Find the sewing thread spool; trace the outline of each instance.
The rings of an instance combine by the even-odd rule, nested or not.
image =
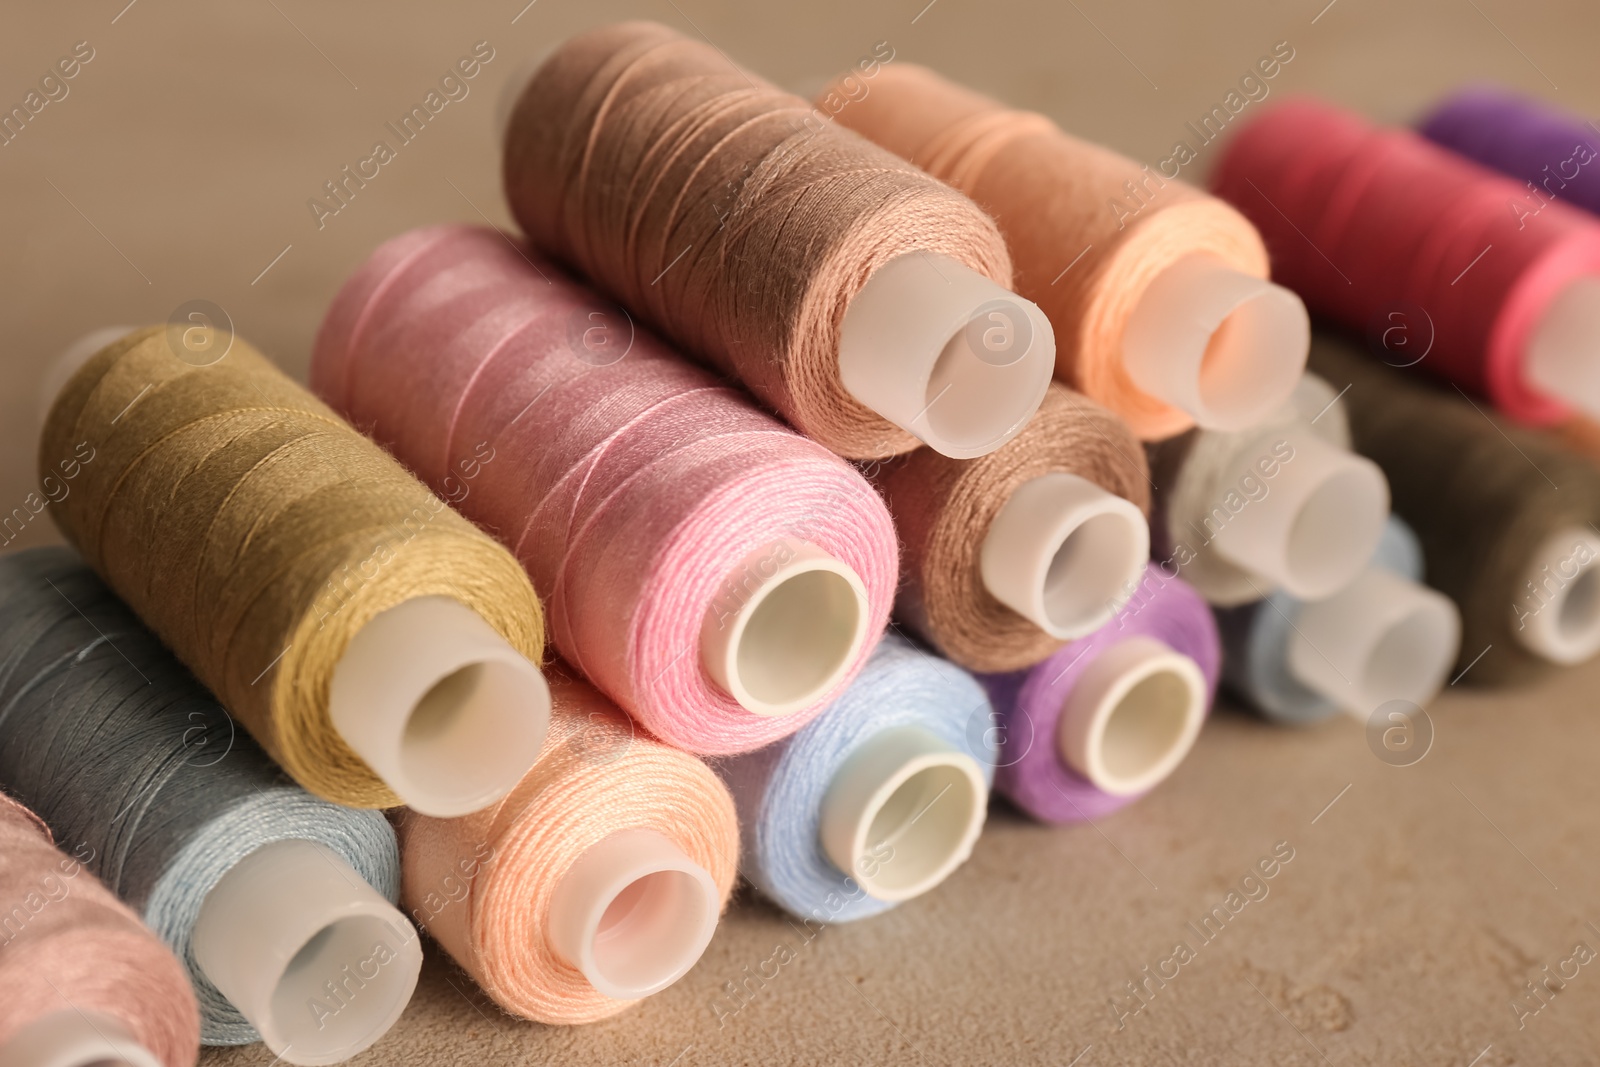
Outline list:
[[[868,92],[838,110],[838,121],[966,193],[995,216],[1015,260],[1017,292],[1038,303],[1057,331],[1056,375],[1125,419],[1143,440],[1163,439],[1198,425],[1219,429],[1246,429],[1284,401],[1302,370],[1309,341],[1309,319],[1298,297],[1267,280],[1267,253],[1252,225],[1228,205],[1103,147],[1074,139],[1042,115],[1010,110],[920,67],[897,62],[878,71]]]
[[[981,687],[965,672],[893,635],[881,642],[861,675],[823,714],[794,735],[764,749],[719,762],[718,769],[735,798],[741,829],[741,873],[773,902],[796,916],[831,924],[873,917],[934,888],[966,861],[983,826],[994,763],[991,707]]]
[[[382,245],[340,291],[319,334],[311,371],[314,388],[467,514],[512,547],[547,603],[553,640],[564,656],[661,739],[699,753],[727,753],[761,746],[800,727],[855,675],[887,621],[896,583],[897,549],[892,521],[881,499],[852,467],[755,408],[744,396],[683,361],[609,305],[492,230],[446,225],[411,232]]]
[[[496,806],[464,818],[443,820],[406,812],[399,819],[404,871],[403,901],[417,919],[501,1007],[517,1015],[545,1023],[578,1024],[606,1018],[677,980],[700,958],[737,875],[738,826],[731,798],[717,777],[696,758],[636,731],[631,721],[591,686],[557,669],[550,676],[554,702],[550,746],[521,783]]]
[[[1505,206],[1515,218],[1535,215],[1548,203],[1557,199],[1600,215],[1600,168],[1592,166],[1600,152],[1600,135],[1588,121],[1544,102],[1497,87],[1485,85],[1460,90],[1445,99],[1416,125],[1421,136],[1474,162],[1525,183],[1524,195]]]
[[[807,103],[730,64],[715,48],[651,23],[629,22],[589,31],[562,44],[527,81],[513,81],[502,166],[508,203],[532,241],[576,268],[691,354],[734,376],[794,426],[842,456],[866,459],[903,453],[921,442],[957,459],[982,455],[1014,436],[1037,408],[1050,376],[1055,350],[1050,324],[1036,306],[1009,291],[1011,264],[994,223],[968,199],[814,113]]]
[[[201,1007],[201,1038],[208,1044],[241,1044],[260,1039],[291,1064],[334,1064],[367,1048],[388,1030],[410,998],[422,959],[417,935],[391,903],[398,893],[399,859],[394,833],[381,813],[345,808],[314,798],[288,781],[164,647],[70,549],[50,546],[0,557],[0,784],[30,804],[64,841],[81,843],[91,853],[83,861],[184,960]]]
[[[1452,600],[1423,585],[1423,558],[1415,535],[1400,518],[1390,515],[1370,565],[1348,587],[1320,601],[1303,601],[1279,591],[1256,603],[1216,611],[1222,641],[1224,680],[1233,692],[1265,717],[1286,724],[1305,724],[1323,720],[1341,709],[1363,719],[1390,700],[1426,706],[1441,689],[1460,652],[1460,615]]]
[[[1203,600],[1185,583],[1152,562],[1132,598],[1115,617],[1091,635],[1069,643],[1042,662],[1023,671],[979,676],[992,700],[998,722],[995,788],[1033,818],[1050,823],[1090,820],[1124,807],[1163,781],[1183,762],[1197,738],[1216,691],[1221,655],[1215,623]]]
[[[208,329],[196,355],[189,330],[137,330],[93,354],[84,365],[54,370],[65,383],[48,411],[38,466],[57,523],[86,559],[296,780],[319,796],[357,807],[405,804],[445,816],[475,810],[510,788],[536,757],[544,736],[549,698],[536,666],[544,638],[539,606],[525,575],[510,554],[450,510],[403,469],[237,337]]]
[[[1390,365],[1415,366],[1487,398],[1515,420],[1539,425],[1560,421],[1572,406],[1600,412],[1600,371],[1591,356],[1600,343],[1600,223],[1562,203],[1548,203],[1532,218],[1507,209],[1528,195],[1523,185],[1478,167],[1404,130],[1378,130],[1357,116],[1320,102],[1302,100],[1277,105],[1254,120],[1230,141],[1213,177],[1214,188],[1257,224],[1273,253],[1274,276],[1301,294],[1311,308],[1355,331],[1371,331]],[[1415,343],[1392,345],[1408,335]]]
[[[5,917],[0,955],[0,1062],[12,1067],[193,1067],[198,1049],[198,1012],[184,970],[169,950],[76,859],[55,848],[43,820],[0,793],[0,909]]]
[[[1233,432],[1198,430],[1151,447],[1150,462],[1156,497],[1151,526],[1154,553],[1214,605],[1231,606],[1253,601],[1280,587],[1301,599],[1328,597],[1356,577],[1376,548],[1389,507],[1388,489],[1376,464],[1350,452],[1348,431],[1329,385],[1308,373],[1285,405],[1253,430]]]
[[[951,660],[970,671],[1016,670],[1045,658],[1065,641],[1088,634],[1105,623],[1141,582],[1149,555],[1149,480],[1142,446],[1117,417],[1060,383],[1053,383],[1037,415],[1018,437],[984,458],[957,462],[925,448],[883,464],[872,477],[887,502],[904,545],[897,615]]]
[[[1502,425],[1454,392],[1429,387],[1363,356],[1331,338],[1317,338],[1311,354],[1312,368],[1337,388],[1349,387],[1343,398],[1355,447],[1381,465],[1392,489],[1395,511],[1417,534],[1427,565],[1428,582],[1456,602],[1461,614],[1460,679],[1480,684],[1506,683],[1536,675],[1550,665],[1579,663],[1600,650],[1600,539],[1600,472],[1540,435]]]

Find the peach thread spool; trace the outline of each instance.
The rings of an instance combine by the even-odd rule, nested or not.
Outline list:
[[[509,553],[448,508],[406,471],[248,345],[225,331],[171,327],[92,332],[65,353],[51,370],[38,467],[45,489],[63,487],[51,516],[88,561],[301,786],[329,800],[357,807],[411,806],[446,816],[477,809],[509,789],[536,757],[543,740],[549,703],[536,663],[543,651],[543,615],[525,574]]]
[[[994,223],[972,201],[814,113],[807,103],[731,65],[717,49],[653,23],[630,22],[595,29],[564,42],[527,81],[513,80],[505,113],[503,176],[512,213],[533,242],[574,267],[693,356],[731,375],[798,429],[844,457],[864,459],[899,454],[924,443],[954,458],[982,455],[1014,436],[1037,408],[1050,376],[1055,344],[1049,322],[1035,305],[1009,291],[1011,264]]]
[[[916,65],[898,63],[880,69],[867,92],[838,109],[838,121],[956,187],[996,217],[1015,262],[1017,292],[1041,306],[1056,330],[1056,376],[1125,419],[1142,440],[1162,440],[1194,426],[1239,431],[1259,421],[1287,397],[1305,364],[1310,321],[1298,297],[1269,281],[1267,252],[1253,225],[1231,206],[1108,149],[1072,138],[1043,115],[1010,110]]]
[[[0,901],[8,918],[0,961],[0,1061],[11,1067],[193,1067],[198,1054],[198,1011],[186,975],[175,957],[76,859],[53,847],[48,829],[38,817],[7,796],[0,794]]]
[[[678,980],[704,951],[734,883],[739,846],[737,818],[727,789],[701,761],[635,730],[632,721],[593,688],[557,669],[549,676],[555,704],[547,753],[510,794],[492,808],[460,819],[437,819],[406,812],[399,817],[403,871],[402,900],[412,915],[502,1008],[524,1018],[551,1024],[581,1024],[609,1017]]]
[[[318,337],[311,375],[316,389],[468,515],[513,549],[548,604],[552,637],[561,654],[659,738],[697,753],[723,754],[756,748],[799,729],[854,678],[883,630],[894,595],[898,554],[892,522],[881,499],[851,466],[759,410],[746,397],[684,361],[614,308],[494,230],[442,225],[406,233],[381,246],[339,292]]]
[[[925,448],[882,464],[871,477],[888,504],[904,543],[897,615],[955,663],[969,670],[992,673],[1020,669],[1044,659],[1063,644],[1097,630],[1118,610],[1142,581],[1149,554],[1149,477],[1142,445],[1115,415],[1058,382],[1053,383],[1038,413],[1019,436],[986,457],[957,462]]]

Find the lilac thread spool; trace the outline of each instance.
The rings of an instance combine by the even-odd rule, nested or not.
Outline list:
[[[1151,563],[1141,584],[1121,612],[1093,634],[1068,644],[1040,664],[1019,672],[979,676],[994,705],[1000,732],[995,788],[1036,819],[1051,823],[1088,820],[1106,815],[1136,800],[1170,774],[1190,751],[1216,692],[1221,657],[1218,633],[1209,607],[1191,587]]]

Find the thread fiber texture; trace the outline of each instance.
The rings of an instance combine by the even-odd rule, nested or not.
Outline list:
[[[1340,710],[1337,704],[1301,683],[1289,669],[1288,650],[1296,619],[1305,602],[1279,589],[1257,603],[1217,610],[1216,616],[1223,649],[1223,679],[1229,690],[1249,707],[1270,720],[1293,725],[1307,724],[1328,718]],[[1371,563],[1420,584],[1424,577],[1422,552],[1416,536],[1399,516],[1390,515]]]
[[[50,411],[41,442],[40,474],[51,477],[64,457],[78,456],[80,472],[51,510],[56,523],[97,571],[300,784],[321,797],[359,807],[391,807],[400,802],[333,729],[328,712],[329,680],[350,639],[373,615],[416,596],[447,595],[474,609],[521,653],[538,663],[544,643],[540,608],[526,576],[509,553],[452,511],[396,463],[238,337],[219,361],[200,367],[173,354],[160,327],[132,332],[100,352],[72,377]]]
[[[340,292],[318,337],[311,376],[318,391],[518,556],[548,607],[552,640],[565,658],[663,740],[696,752],[723,753],[753,749],[791,732],[821,710],[864,663],[874,641],[865,642],[844,680],[805,709],[778,718],[753,715],[715,685],[700,664],[701,627],[708,614],[731,622],[760,578],[787,559],[784,541],[809,541],[852,568],[867,589],[869,633],[881,634],[895,595],[898,551],[893,524],[881,499],[854,468],[755,408],[742,394],[683,361],[611,306],[492,230],[447,225],[412,231],[381,246]]]
[[[1431,347],[1416,367],[1486,397],[1514,419],[1541,425],[1561,420],[1567,408],[1559,399],[1536,392],[1523,382],[1522,363],[1527,343],[1540,318],[1565,286],[1579,276],[1600,272],[1600,224],[1564,203],[1548,203],[1535,217],[1520,218],[1507,206],[1526,197],[1525,185],[1483,169],[1404,130],[1379,130],[1357,116],[1321,102],[1302,100],[1276,105],[1249,124],[1229,143],[1213,177],[1215,190],[1256,222],[1272,251],[1275,279],[1299,293],[1310,308],[1357,332],[1369,331],[1397,310],[1412,329],[1423,332],[1419,307],[1433,330]]]
[[[85,862],[185,962],[201,1008],[205,1044],[244,1044],[260,1037],[199,969],[189,938],[206,896],[234,864],[265,844],[286,839],[319,842],[344,857],[366,881],[392,901],[399,890],[399,858],[394,833],[381,813],[345,808],[314,797],[289,781],[205,690],[70,549],[49,546],[0,556],[0,785],[34,808],[63,842],[84,843],[93,853]]]
[[[1219,679],[1221,652],[1215,623],[1207,604],[1185,583],[1152,562],[1134,598],[1116,617],[1091,635],[1069,643],[1042,662],[1024,671],[979,676],[992,701],[1000,728],[995,788],[1033,818],[1050,824],[1097,819],[1138,800],[1139,796],[1107,794],[1071,768],[1061,757],[1057,740],[1063,708],[1079,679],[1100,653],[1131,637],[1150,637],[1195,661],[1207,683],[1206,706],[1210,708]]]
[[[866,919],[896,907],[898,903],[871,897],[850,875],[836,867],[823,848],[820,835],[823,802],[834,774],[861,745],[884,731],[903,726],[918,726],[976,760],[989,782],[995,765],[993,718],[988,697],[970,674],[892,634],[884,639],[855,683],[822,715],[790,738],[752,753],[719,762],[718,769],[735,798],[741,829],[741,873],[764,895],[794,916],[831,923]]]
[[[545,62],[521,95],[510,120],[502,167],[507,197],[517,222],[536,243],[576,268],[693,355],[729,373],[797,428],[842,456],[871,459],[910,451],[918,440],[858,403],[842,386],[836,358],[846,305],[878,266],[914,251],[944,254],[1009,289],[1012,265],[996,225],[967,198],[815,113],[808,103],[736,68],[717,49],[652,23],[632,22],[604,27],[569,39]]]
[[[1558,199],[1600,214],[1600,166],[1595,163],[1600,151],[1600,134],[1586,120],[1538,100],[1490,86],[1476,86],[1451,95],[1418,125],[1418,132],[1430,140],[1477,163],[1528,184],[1520,197],[1506,206],[1515,215],[1537,213],[1548,200]]]
[[[197,1061],[199,1035],[198,1011],[184,971],[170,951],[76,859],[53,847],[45,823],[24,807],[0,793],[0,906],[7,922],[0,934],[0,1050],[25,1027],[56,1012],[99,1013],[117,1019],[129,1034],[168,1067],[189,1067]]]
[[[522,1017],[552,1024],[582,1024],[614,1015],[634,1003],[602,995],[551,949],[545,931],[551,896],[563,875],[588,847],[619,831],[648,828],[666,837],[711,876],[724,907],[738,871],[738,823],[728,790],[700,760],[636,731],[630,719],[591,686],[557,669],[550,673],[553,709],[545,753],[511,793],[492,807],[460,819],[436,819],[408,811],[400,815],[405,907],[502,1008]]]
[[[983,540],[996,515],[1017,488],[1030,479],[1054,472],[1072,473],[1134,503],[1148,515],[1151,485],[1142,447],[1120,418],[1058,382],[1052,384],[1037,414],[1015,439],[988,455],[972,460],[952,460],[926,447],[882,465],[872,479],[888,503],[903,542],[901,583],[896,614],[952,661],[970,670],[992,672],[1016,670],[1044,659],[1063,643],[996,599],[983,583],[980,565]]]
[[[1257,426],[1245,431],[1195,430],[1149,447],[1148,453],[1154,489],[1151,524],[1152,556],[1164,561],[1212,604],[1231,607],[1259,600],[1273,588],[1270,579],[1252,574],[1214,549],[1213,541],[1221,526],[1271,494],[1273,478],[1265,472],[1294,463],[1293,435],[1308,434],[1343,450],[1350,449],[1349,431],[1342,409],[1334,403],[1336,391],[1314,375],[1304,375],[1287,401]]]
[[[1459,668],[1471,667],[1461,680],[1478,684],[1508,683],[1535,676],[1553,668],[1519,643],[1517,607],[1531,603],[1524,573],[1540,544],[1562,528],[1600,524],[1600,472],[1546,437],[1495,421],[1451,391],[1433,388],[1370,359],[1335,340],[1324,337],[1313,342],[1312,366],[1336,388],[1350,387],[1344,398],[1355,448],[1378,463],[1390,482],[1394,509],[1416,532],[1427,567],[1428,583],[1455,600],[1463,618]]]
[[[1122,365],[1124,327],[1150,283],[1166,268],[1191,255],[1207,255],[1241,273],[1265,279],[1269,271],[1266,250],[1252,224],[1226,204],[1182,182],[1166,178],[1109,149],[1073,138],[1043,115],[1012,110],[916,65],[897,63],[880,70],[867,95],[850,101],[838,114],[838,121],[965,193],[996,218],[1015,262],[1015,291],[1042,307],[1056,332],[1057,377],[1125,419],[1142,440],[1167,438],[1194,425],[1189,414],[1139,389]]]

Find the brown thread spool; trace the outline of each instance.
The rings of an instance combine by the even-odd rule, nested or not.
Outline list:
[[[961,459],[986,453],[1014,436],[1039,404],[1053,367],[1054,335],[1040,309],[1009,292],[1011,262],[995,224],[971,200],[835,124],[823,122],[808,104],[734,67],[717,50],[652,23],[623,23],[582,34],[560,46],[523,87],[507,121],[503,174],[511,212],[534,242],[568,262],[694,355],[733,375],[796,427],[843,456],[878,459],[912,450],[921,441]]]
[[[1459,665],[1468,680],[1486,684],[1510,682],[1536,675],[1553,663],[1573,663],[1589,657],[1600,645],[1600,543],[1593,524],[1600,522],[1600,473],[1540,435],[1499,421],[1455,391],[1437,388],[1386,367],[1338,340],[1319,336],[1312,346],[1311,367],[1344,393],[1354,445],[1383,468],[1392,488],[1394,509],[1415,530],[1422,545],[1429,583],[1452,598],[1461,609],[1463,629]]]
[[[548,690],[534,664],[543,651],[543,618],[526,574],[510,553],[452,511],[405,470],[239,338],[205,366],[180,357],[169,332],[152,326],[107,345],[70,376],[51,407],[40,443],[40,475],[48,492],[71,459],[70,484],[51,512],[84,557],[300,784],[327,799],[357,807],[413,806],[443,816],[476,810],[511,788],[539,753],[549,716]]]
[[[878,71],[866,93],[857,96],[843,80],[820,98],[842,123],[964,192],[995,216],[1014,258],[1017,292],[1041,305],[1057,330],[1057,377],[1123,417],[1143,440],[1164,439],[1194,426],[1243,430],[1286,399],[1304,365],[1310,322],[1297,296],[1267,280],[1268,256],[1256,229],[1233,207],[1108,149],[1070,136],[1043,115],[1012,110],[920,67],[899,62]]]
[[[925,448],[883,464],[872,479],[888,502],[903,541],[902,584],[897,601],[898,615],[954,662],[972,671],[997,672],[1024,668],[1045,659],[1067,640],[1096,630],[1137,589],[1148,555],[1149,478],[1141,445],[1119,418],[1059,383],[1053,383],[1035,418],[1013,441],[985,457],[960,462]],[[1033,609],[1009,586],[998,587],[1016,607],[997,597],[991,549],[1015,563],[1030,563]],[[993,542],[1003,515],[1015,506],[1028,507],[1020,493],[1039,490],[1049,495],[1020,517],[1024,529],[1035,528],[1044,543]]]

